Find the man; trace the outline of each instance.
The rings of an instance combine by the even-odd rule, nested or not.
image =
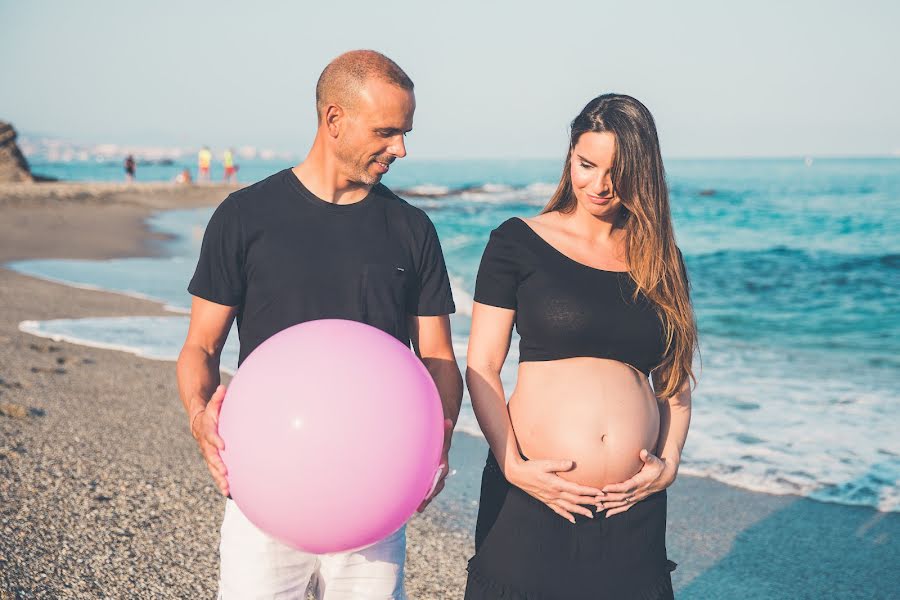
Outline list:
[[[129,154],[126,158],[124,162],[124,166],[126,174],[126,181],[129,183],[133,182],[135,178],[136,164],[133,155]]]
[[[224,181],[227,183],[237,183],[237,179],[236,175],[237,171],[237,167],[234,163],[233,151],[230,148],[225,150],[223,154],[224,176]]]
[[[189,417],[189,425],[222,495],[228,495],[226,472],[218,451],[224,446],[217,433],[217,420],[226,390],[219,383],[219,355],[233,320],[237,316],[240,339],[239,363],[267,338],[293,324],[321,318],[342,318],[368,323],[413,346],[436,383],[444,408],[446,433],[441,480],[447,474],[450,436],[460,408],[462,383],[451,342],[449,316],[455,309],[441,249],[434,227],[424,212],[395,196],[379,182],[393,161],[406,155],[404,136],[411,130],[415,105],[412,80],[391,60],[374,51],[352,51],[337,58],[324,69],[316,87],[318,128],[311,150],[302,163],[230,195],[214,212],[206,231],[196,272],[188,288],[193,297],[190,329],[178,362],[179,391]],[[302,598],[311,578],[325,599],[404,598],[405,530],[361,551],[320,557],[289,548],[258,531],[229,498],[221,531],[220,598]],[[360,510],[366,510],[365,490],[346,490],[360,496]]]
[[[198,153],[198,181],[210,181],[210,167],[212,159],[212,153],[208,147],[204,146]]]

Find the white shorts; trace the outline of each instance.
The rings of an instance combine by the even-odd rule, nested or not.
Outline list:
[[[275,540],[262,532],[245,517],[233,500],[228,498],[221,530],[220,557],[219,600],[305,600],[308,588],[318,600],[406,600],[403,583],[406,548],[405,527],[376,544],[355,552],[320,555],[302,552]]]

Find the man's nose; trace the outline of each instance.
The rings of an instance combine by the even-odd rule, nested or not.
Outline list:
[[[407,153],[405,146],[405,141],[403,136],[399,136],[398,138],[393,141],[391,145],[387,149],[389,153],[398,158],[404,158]]]

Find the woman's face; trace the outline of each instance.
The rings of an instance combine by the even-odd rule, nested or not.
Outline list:
[[[584,210],[596,217],[607,219],[615,219],[621,209],[621,201],[614,193],[611,177],[611,171],[616,149],[616,140],[614,134],[607,132],[586,132],[580,136],[571,154],[571,177],[574,193],[580,210]]]

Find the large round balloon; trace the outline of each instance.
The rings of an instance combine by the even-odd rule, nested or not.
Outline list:
[[[427,370],[409,348],[381,330],[357,322],[331,319],[304,323],[283,330],[260,345],[243,362],[227,390],[220,414],[219,431],[226,448],[220,453],[227,468],[230,494],[246,517],[265,533],[298,549],[315,553],[340,552],[373,544],[399,529],[431,490],[438,470],[443,440],[443,419],[439,395]]]

